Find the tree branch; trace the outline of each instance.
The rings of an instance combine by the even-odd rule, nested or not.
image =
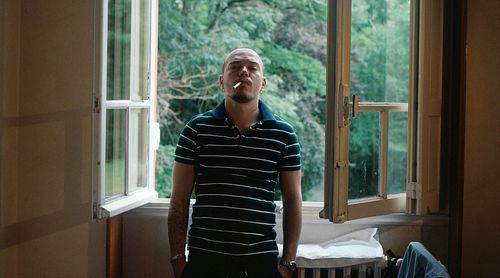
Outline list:
[[[215,11],[215,15],[210,23],[207,28],[207,31],[211,31],[215,26],[217,23],[219,18],[223,15],[225,11],[234,6],[243,3],[247,2],[251,2],[251,0],[232,0],[228,2],[226,6],[221,9],[219,3],[216,7]],[[267,5],[270,6],[270,2],[265,0],[261,2],[263,2]]]

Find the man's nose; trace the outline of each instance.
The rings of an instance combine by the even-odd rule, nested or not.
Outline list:
[[[245,66],[242,66],[241,70],[240,71],[240,76],[247,76],[249,75],[248,70],[249,69]]]

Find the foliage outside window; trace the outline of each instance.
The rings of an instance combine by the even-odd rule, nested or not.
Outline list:
[[[224,96],[216,84],[225,55],[234,48],[244,46],[256,49],[263,56],[268,86],[262,97],[276,113],[294,126],[302,146],[303,177],[302,181],[304,201],[323,201],[325,150],[326,90],[327,47],[328,4],[326,0],[262,1],[173,1],[161,0],[159,8],[159,48],[158,97],[161,131],[161,146],[157,154],[156,175],[158,191],[161,197],[170,197],[173,154],[179,132],[187,120],[194,115],[212,109]],[[407,102],[408,94],[408,64],[408,1],[379,1],[357,0],[353,2],[353,15],[356,23],[352,27],[352,58],[351,87],[364,101],[377,102]],[[353,119],[351,130],[351,152],[349,198],[355,199],[375,194],[378,183],[380,138],[379,114],[367,111],[358,119]],[[394,112],[389,115],[389,170],[390,192],[395,193],[404,192],[406,172],[406,140],[407,118],[404,112]]]
[[[354,199],[378,196],[382,184],[387,185],[389,194],[395,194],[405,192],[406,188],[408,120],[408,112],[389,110],[387,115],[381,112],[363,111],[363,104],[380,104],[407,105],[409,97],[410,17],[410,1],[406,0],[376,1],[363,1],[353,0],[351,11],[351,31],[350,84],[351,94],[357,95],[361,100],[360,117],[352,119],[350,130],[349,163],[349,199]],[[388,117],[387,134],[384,134],[383,117]],[[382,170],[381,156],[386,156],[386,168]],[[383,142],[383,137],[387,137],[387,143]]]

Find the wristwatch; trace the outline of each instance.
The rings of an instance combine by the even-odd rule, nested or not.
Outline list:
[[[286,267],[293,272],[295,272],[297,270],[297,266],[295,261],[287,261],[283,259],[282,258],[279,262],[279,264]]]

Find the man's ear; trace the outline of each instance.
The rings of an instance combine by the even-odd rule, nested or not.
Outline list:
[[[262,88],[260,89],[264,90],[266,88],[267,82],[266,78],[264,77],[262,80]]]
[[[220,75],[219,78],[219,86],[223,91],[224,89],[224,79],[222,75]]]

